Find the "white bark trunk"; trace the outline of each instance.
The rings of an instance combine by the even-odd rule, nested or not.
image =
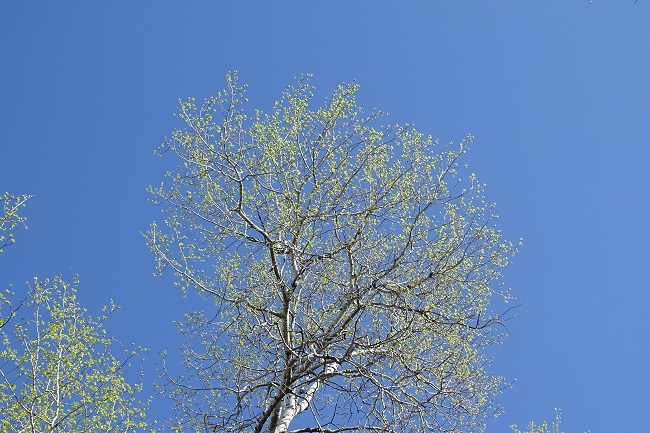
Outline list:
[[[288,395],[286,404],[283,410],[278,424],[272,433],[283,433],[287,431],[291,422],[295,417],[308,408],[316,392],[325,382],[329,376],[337,371],[340,365],[336,362],[326,364],[319,379],[312,383],[306,391],[303,396],[292,394]]]

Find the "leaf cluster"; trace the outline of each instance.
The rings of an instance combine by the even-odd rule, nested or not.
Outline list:
[[[0,202],[2,205],[2,214],[0,214],[0,253],[2,253],[5,247],[12,244],[14,240],[12,231],[18,224],[22,224],[25,228],[26,217],[20,215],[19,211],[32,196],[28,195],[14,196],[6,192],[0,197]]]

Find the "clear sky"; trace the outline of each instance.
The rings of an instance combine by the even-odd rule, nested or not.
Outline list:
[[[488,199],[497,203],[500,227],[510,239],[524,238],[523,248],[505,274],[505,280],[523,305],[508,326],[514,336],[495,352],[494,370],[518,382],[500,398],[507,414],[489,424],[487,432],[505,432],[508,424],[553,418],[553,407],[563,408],[565,432],[647,432],[650,424],[650,329],[646,315],[650,298],[648,168],[650,157],[650,0],[634,0],[458,1],[177,2],[159,0],[95,2],[4,2],[0,16],[0,192],[35,194],[27,208],[30,230],[16,232],[17,242],[2,259],[0,285],[20,284],[34,276],[81,274],[80,300],[92,311],[112,299],[124,307],[107,326],[123,342],[135,341],[152,349],[145,380],[153,381],[156,352],[179,345],[172,322],[197,301],[183,298],[166,278],[153,279],[153,259],[139,233],[159,215],[144,188],[161,181],[165,163],[152,152],[178,123],[172,116],[181,97],[196,96],[198,101],[222,88],[225,72],[236,68],[249,87],[250,108],[268,109],[295,76],[312,72],[321,99],[338,83],[357,79],[365,106],[390,112],[390,121],[415,123],[418,129],[445,142],[473,134],[477,139],[467,161],[487,187]],[[154,404],[154,415],[164,414],[164,401]]]

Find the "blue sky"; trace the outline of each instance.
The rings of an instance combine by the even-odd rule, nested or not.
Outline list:
[[[418,129],[447,142],[472,134],[477,138],[467,161],[487,187],[488,199],[497,203],[501,228],[509,239],[525,238],[523,247],[504,277],[523,306],[508,327],[514,336],[496,351],[495,371],[518,381],[501,399],[507,414],[488,424],[488,432],[507,431],[506,425],[553,417],[553,407],[562,407],[565,432],[645,432],[649,424],[650,333],[645,316],[650,299],[648,278],[649,246],[647,175],[650,161],[650,2],[593,0],[501,1],[432,1],[410,2],[219,2],[123,1],[101,2],[6,2],[0,17],[0,191],[35,194],[26,211],[30,229],[16,233],[17,241],[2,259],[2,286],[12,281],[16,287],[35,275],[81,274],[80,300],[92,310],[114,299],[123,309],[107,326],[118,339],[150,346],[152,366],[158,351],[178,344],[172,322],[197,301],[183,298],[166,278],[152,279],[153,259],[139,234],[159,213],[148,201],[147,185],[161,181],[166,162],[152,153],[177,124],[173,116],[180,98],[209,96],[222,87],[226,71],[236,69],[249,87],[250,108],[268,109],[294,77],[312,72],[321,99],[338,83],[356,79],[361,85],[360,97],[367,107],[388,111],[391,121],[415,123]],[[154,416],[164,412],[164,402],[155,403]],[[154,372],[148,368],[146,380],[154,380]]]

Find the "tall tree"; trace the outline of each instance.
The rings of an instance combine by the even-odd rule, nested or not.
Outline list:
[[[126,366],[143,350],[135,347],[126,350],[122,356],[115,356],[112,352],[117,342],[106,335],[103,325],[106,319],[116,308],[113,304],[105,308],[102,317],[93,318],[76,301],[76,278],[72,285],[57,277],[43,281],[35,279],[22,299],[16,301],[10,292],[0,298],[0,317],[2,321],[0,357],[0,433],[37,433],[72,432],[103,433],[132,432],[145,427],[144,414],[147,404],[136,400],[141,388],[140,383],[132,384],[125,379]],[[0,239],[4,238],[8,243],[12,240],[9,231],[25,219],[17,214],[26,197],[17,198],[4,194],[4,213],[0,220]]]
[[[497,281],[517,246],[504,240],[493,224],[493,206],[485,202],[482,186],[473,175],[460,180],[459,161],[473,137],[445,146],[407,126],[378,127],[379,114],[364,115],[356,100],[357,84],[340,85],[322,107],[312,108],[312,89],[306,76],[288,89],[269,115],[256,111],[251,119],[244,114],[244,88],[237,84],[236,74],[227,75],[227,89],[197,106],[192,98],[181,103],[179,116],[186,126],[173,132],[160,150],[177,155],[183,165],[167,174],[171,183],[150,189],[168,215],[163,226],[154,223],[146,236],[161,271],[171,267],[183,289],[192,288],[213,300],[203,311],[187,315],[181,330],[198,339],[183,348],[186,371],[179,377],[165,370],[167,381],[161,388],[175,403],[174,431],[231,432],[382,432],[415,431],[457,432],[481,430],[486,418],[500,412],[494,400],[504,386],[504,379],[491,375],[483,347],[501,341],[500,318],[488,306],[494,293],[503,293]]]

